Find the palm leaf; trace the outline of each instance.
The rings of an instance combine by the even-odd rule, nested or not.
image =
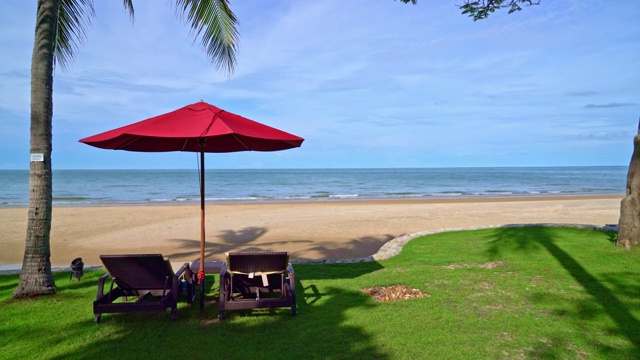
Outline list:
[[[228,0],[174,0],[176,5],[177,12],[191,28],[190,34],[194,36],[196,41],[199,37],[204,50],[211,61],[215,65],[217,69],[222,69],[229,74],[233,72],[236,62],[236,54],[238,47],[239,37],[239,33],[236,27],[238,23],[237,19],[229,7]]]
[[[79,46],[86,38],[86,31],[91,25],[91,19],[95,17],[94,0],[61,0],[59,10],[56,37],[54,44],[54,59],[55,63],[60,65],[64,71],[70,65]],[[123,4],[125,8],[129,13],[131,19],[133,22],[134,10],[132,0],[123,0]]]
[[[61,0],[60,5],[56,36],[54,43],[54,62],[65,69],[69,66],[79,45],[82,44],[86,37],[86,31],[91,25],[91,18],[95,16],[95,13],[92,0]]]
[[[204,50],[211,61],[217,68],[231,74],[235,68],[239,37],[239,33],[236,27],[238,23],[237,19],[229,7],[228,0],[174,0],[178,13],[191,28],[191,33],[196,41],[199,37]],[[69,66],[79,46],[86,38],[86,31],[91,25],[91,18],[95,16],[94,0],[61,0],[60,5],[58,23],[54,48],[54,61],[64,69]],[[134,12],[132,0],[123,0],[123,4],[133,22]]]

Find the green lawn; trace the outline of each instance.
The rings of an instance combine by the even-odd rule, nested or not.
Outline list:
[[[217,321],[217,280],[209,290],[205,313],[201,314],[197,305],[180,304],[177,322],[169,322],[169,312],[157,314],[104,314],[100,325],[93,323],[92,303],[101,271],[87,272],[80,283],[70,281],[68,272],[55,274],[58,294],[31,300],[10,300],[11,293],[17,284],[18,275],[0,276],[0,358],[67,359],[99,358],[250,359],[513,359],[529,358],[560,359],[640,359],[640,251],[619,250],[613,243],[614,233],[569,228],[525,227],[452,232],[426,236],[409,242],[400,254],[391,259],[379,262],[352,264],[295,265],[299,315],[293,318],[288,310],[228,312],[225,320]],[[430,296],[380,304],[360,290],[366,286],[403,285],[421,290]]]

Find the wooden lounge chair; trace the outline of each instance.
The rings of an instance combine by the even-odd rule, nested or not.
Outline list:
[[[220,271],[220,287],[219,318],[223,320],[226,310],[290,307],[292,315],[296,316],[297,310],[295,296],[295,276],[293,268],[289,261],[289,254],[285,252],[233,252],[226,254],[227,258]]]
[[[189,303],[195,298],[195,275],[191,270],[187,262],[175,274],[172,268],[171,263],[160,254],[133,254],[131,255],[101,255],[100,257],[108,273],[99,278],[97,297],[93,304],[95,322],[100,323],[102,313],[160,312],[171,309],[171,320],[175,321],[177,314],[177,301],[180,289],[184,292]],[[111,283],[107,293],[105,295],[105,280],[111,276]],[[122,302],[116,302],[117,298],[122,298]],[[134,302],[130,297],[136,298]]]

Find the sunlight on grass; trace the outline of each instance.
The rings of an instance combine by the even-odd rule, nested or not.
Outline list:
[[[527,227],[452,232],[426,236],[410,241],[400,254],[386,261],[352,264],[296,265],[298,316],[292,317],[288,309],[250,311],[229,311],[225,320],[217,320],[217,281],[208,294],[206,311],[202,315],[197,306],[180,303],[177,322],[169,322],[169,312],[154,314],[105,314],[100,325],[93,323],[92,302],[95,298],[99,271],[88,271],[81,282],[70,282],[67,272],[56,274],[57,294],[36,299],[17,301],[10,298],[19,278],[14,275],[0,276],[0,332],[4,343],[0,358],[12,359],[26,356],[43,359],[72,358],[131,357],[141,353],[158,355],[164,358],[211,358],[400,359],[431,358],[463,359],[476,358],[549,358],[628,359],[640,357],[640,252],[623,250],[613,246],[611,233],[569,228]],[[431,296],[380,303],[363,292],[364,287],[415,288]]]

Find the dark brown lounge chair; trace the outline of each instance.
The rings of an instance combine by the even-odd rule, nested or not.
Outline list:
[[[162,312],[169,308],[171,309],[171,320],[175,321],[177,314],[177,301],[180,289],[184,292],[187,298],[187,302],[191,303],[195,297],[195,275],[191,270],[187,262],[175,274],[169,261],[159,254],[132,254],[130,255],[101,255],[100,257],[108,273],[99,278],[97,297],[93,304],[95,322],[100,323],[102,313]],[[105,280],[111,276],[111,282],[109,290],[105,295]],[[137,297],[136,301],[131,301],[128,297]],[[117,298],[122,298],[122,302],[116,302]]]
[[[220,272],[220,287],[219,318],[223,320],[226,310],[291,307],[291,314],[295,316],[297,312],[295,294],[295,276],[293,268],[289,261],[289,254],[285,252],[233,252],[227,254],[227,259]]]

